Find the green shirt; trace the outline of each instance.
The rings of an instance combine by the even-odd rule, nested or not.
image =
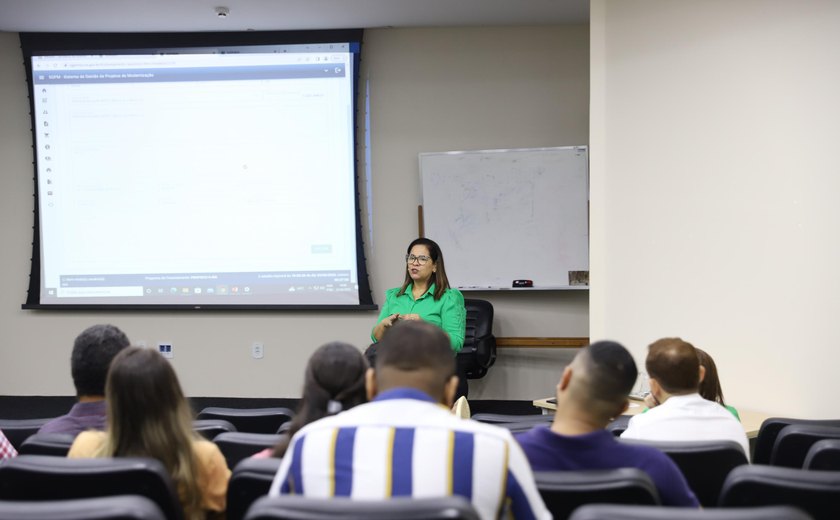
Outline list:
[[[392,314],[417,314],[425,321],[433,324],[444,330],[449,336],[453,351],[457,353],[462,349],[465,337],[466,315],[463,295],[459,290],[451,288],[446,290],[438,301],[434,299],[435,284],[431,284],[427,292],[415,300],[412,294],[413,285],[411,283],[402,295],[398,295],[399,288],[393,288],[386,291],[386,298],[376,324]],[[372,340],[376,342],[375,338],[371,335]]]

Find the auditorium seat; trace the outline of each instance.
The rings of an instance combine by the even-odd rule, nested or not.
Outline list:
[[[530,414],[526,415],[483,413],[472,414],[471,419],[480,422],[497,425],[505,423],[516,423],[520,424],[529,422],[535,424],[547,424],[553,422],[554,414]]]
[[[136,495],[119,495],[117,496],[47,501],[10,501],[0,500],[0,520],[167,520],[160,508],[150,499]]]
[[[228,421],[220,419],[197,419],[193,421],[193,431],[200,434],[203,437],[208,440],[212,440],[221,433],[228,432],[233,432],[237,431],[236,427]]]
[[[496,339],[492,332],[494,315],[494,309],[492,303],[486,300],[474,299],[465,299],[464,303],[466,311],[466,324],[464,344],[456,358],[460,371],[466,375],[468,379],[476,379],[484,377],[496,359]]]
[[[790,506],[772,506],[752,508],[730,508],[696,509],[656,506],[639,506],[596,504],[582,506],[573,513],[569,520],[671,520],[675,519],[684,520],[813,520],[808,514],[797,508]]]
[[[619,437],[627,428],[629,421],[632,417],[631,415],[622,415],[617,417],[606,426],[606,429],[612,433],[615,437]]]
[[[259,498],[267,494],[282,460],[278,458],[267,458],[261,459],[247,458],[242,460],[233,468],[227,491],[227,507],[226,516],[227,520],[242,520],[251,504]]]
[[[752,459],[753,464],[770,464],[772,452],[776,439],[782,428],[792,424],[807,424],[819,426],[831,426],[840,427],[840,420],[808,420],[802,419],[773,417],[763,421],[756,439],[754,453]]]
[[[840,439],[840,427],[803,424],[792,424],[783,428],[779,433],[774,444],[770,460],[771,465],[777,466],[802,468],[809,449],[817,442],[824,439]]]
[[[803,468],[813,470],[840,471],[840,440],[834,439],[825,439],[816,442],[809,450],[806,456]]]
[[[595,503],[658,505],[660,501],[657,489],[648,474],[638,468],[621,468],[606,470],[549,471],[534,472],[537,487],[545,503],[555,520],[564,520],[578,507],[584,504]]]
[[[343,498],[317,499],[293,496],[263,497],[256,501],[249,510],[245,520],[417,520],[479,520],[479,516],[469,501],[459,496],[435,498],[394,498],[387,500],[352,500]]]
[[[816,520],[835,520],[840,518],[840,472],[818,471],[763,465],[745,465],[733,469],[728,476],[722,489],[719,503],[719,507],[751,507],[775,505],[791,505],[804,510]]]
[[[229,468],[235,467],[240,461],[268,448],[272,448],[285,436],[280,434],[261,434],[242,432],[224,432],[215,437],[213,441],[219,448],[226,460]]]
[[[155,502],[169,520],[182,520],[183,512],[176,491],[169,475],[158,460],[143,458],[105,458],[73,459],[41,455],[22,455],[0,464],[0,500],[60,500],[132,494],[144,496]]]
[[[626,440],[622,439],[622,443],[647,445],[654,447],[667,454],[675,463],[681,471],[703,507],[713,507],[718,504],[720,492],[727,476],[735,467],[748,464],[748,460],[740,444],[734,441],[723,440],[719,441],[668,441]]]
[[[29,436],[18,450],[20,455],[48,455],[65,457],[75,439],[75,435],[60,433],[38,433]]]
[[[54,418],[37,418],[33,419],[0,419],[0,429],[17,451],[19,450],[25,440],[30,436],[36,433],[45,424]]]
[[[211,407],[206,407],[199,412],[197,419],[220,419],[232,423],[238,432],[273,434],[278,433],[282,424],[290,420],[294,414],[292,410],[280,407],[247,409],[243,408]]]

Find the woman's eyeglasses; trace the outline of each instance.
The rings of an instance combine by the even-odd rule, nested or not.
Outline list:
[[[408,254],[410,255],[406,255],[405,259],[408,264],[412,264],[417,262],[421,265],[427,264],[431,259],[429,256],[423,255],[416,256],[412,254]]]

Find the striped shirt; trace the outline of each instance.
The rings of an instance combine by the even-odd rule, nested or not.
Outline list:
[[[381,393],[373,402],[358,406],[346,412],[311,423],[295,435],[271,487],[269,495],[294,494],[322,498],[340,496],[363,500],[379,500],[397,496],[432,497],[459,495],[470,500],[482,519],[514,517],[518,519],[551,518],[537,490],[531,469],[521,449],[506,429],[459,418],[418,390],[401,388]]]
[[[17,454],[17,452],[11,443],[5,436],[1,430],[0,433],[0,461],[11,458],[15,457]]]

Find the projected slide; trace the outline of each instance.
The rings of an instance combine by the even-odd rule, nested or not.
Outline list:
[[[32,58],[41,249],[41,304],[75,303],[209,305],[359,304],[355,203],[353,117],[353,58],[349,43],[228,49],[206,54],[183,50],[154,54],[36,56]]]

